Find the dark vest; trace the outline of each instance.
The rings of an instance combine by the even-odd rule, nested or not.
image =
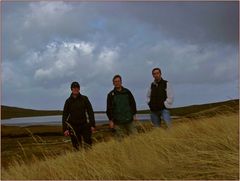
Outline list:
[[[167,86],[167,81],[162,79],[158,82],[153,82],[151,85],[151,93],[149,105],[151,111],[159,111],[163,109],[166,109],[165,105],[164,107],[164,102],[167,98],[167,94],[166,90]]]

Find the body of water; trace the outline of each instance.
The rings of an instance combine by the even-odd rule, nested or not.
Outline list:
[[[40,125],[62,125],[62,116],[60,115],[56,115],[58,116],[46,116],[32,117],[28,117],[16,118],[0,120],[2,125],[15,126],[21,126]],[[96,123],[97,125],[100,124],[107,123],[108,121],[107,115],[104,113],[96,113],[95,116]],[[151,120],[150,119],[150,115],[148,114],[137,114],[137,119],[141,121]]]

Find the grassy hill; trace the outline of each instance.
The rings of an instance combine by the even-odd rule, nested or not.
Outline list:
[[[37,110],[29,109],[14,107],[7,106],[1,105],[1,119],[6,119],[20,117],[24,117],[41,116],[57,115],[61,115],[62,113],[62,111],[56,110],[46,111],[48,110]]]
[[[223,102],[177,108],[171,110],[172,115],[176,115],[180,116],[178,120],[173,120],[173,127],[169,130],[161,129],[153,129],[149,121],[137,125],[139,133],[136,137],[129,137],[125,139],[120,143],[113,140],[112,134],[107,125],[98,125],[97,132],[93,134],[94,145],[92,150],[87,152],[83,151],[77,153],[73,151],[68,138],[62,136],[62,130],[61,126],[30,126],[26,127],[4,126],[1,129],[2,143],[1,151],[2,179],[52,179],[56,180],[61,179],[195,179],[238,179],[239,167],[238,142],[239,134],[238,130],[239,126],[238,116],[239,108],[239,100],[232,100]]]
[[[236,100],[232,100],[221,102],[212,103],[199,105],[195,105],[184,107],[175,108],[171,110],[171,114],[174,115],[178,116],[182,116],[190,118],[198,118],[202,116],[204,117],[215,116],[219,114],[225,114],[231,112],[239,113],[239,99],[234,99]]]
[[[204,113],[204,115],[208,114],[213,116],[217,114],[218,112],[223,113],[221,112],[226,112],[234,110],[238,110],[239,104],[239,99],[235,99],[237,100],[231,100],[222,102],[206,104],[189,106],[176,108],[171,109],[171,115],[174,116],[182,116],[193,117],[201,115]],[[19,117],[25,117],[40,116],[57,115],[61,115],[63,111],[57,110],[53,110],[49,111],[45,110],[36,110],[13,107],[5,106],[1,105],[1,119],[5,119]],[[137,112],[140,113],[148,113],[151,111],[147,110],[141,110]],[[103,111],[99,111],[95,113],[104,113]]]
[[[55,153],[55,149],[59,149],[60,145],[52,145],[51,150],[49,145],[30,145],[29,149],[34,149],[42,150],[44,156],[41,158],[34,157],[29,162],[30,152],[19,144],[19,149],[22,150],[23,156],[16,158],[9,168],[2,168],[2,179],[13,180],[11,179],[26,180],[42,179],[51,180],[58,180],[63,179],[67,180],[92,179],[152,179],[199,180],[197,179],[206,180],[208,179],[221,180],[239,179],[239,125],[237,112],[230,114],[222,114],[212,117],[199,118],[197,122],[192,118],[184,118],[183,122],[174,122],[172,129],[167,129],[157,128],[151,131],[141,133],[135,136],[127,137],[120,142],[113,139],[94,144],[93,149],[85,151],[75,152],[69,149],[61,147],[62,151],[61,155]],[[46,155],[46,149],[49,153]]]
[[[213,115],[211,114],[221,112],[237,111],[239,108],[239,99],[236,99],[232,100],[224,101],[220,102],[212,103],[197,105],[186,106],[182,107],[172,108],[171,111],[171,115],[176,116],[182,116],[193,117],[197,115],[206,115],[207,113],[211,113],[208,115]],[[150,111],[148,110],[142,110],[138,112],[141,113],[150,113]]]

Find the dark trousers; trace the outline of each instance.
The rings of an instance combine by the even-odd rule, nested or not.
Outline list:
[[[92,133],[91,130],[91,126],[87,123],[79,125],[72,125],[73,130],[70,129],[70,135],[73,147],[79,150],[79,146],[82,147],[86,148],[90,148],[92,144],[92,140],[91,137]],[[82,142],[83,140],[83,144]]]

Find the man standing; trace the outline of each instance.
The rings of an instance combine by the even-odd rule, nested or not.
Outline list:
[[[137,120],[135,118],[136,111],[137,113],[136,107],[136,103],[134,98],[131,92],[127,89],[122,86],[122,79],[120,75],[116,75],[113,77],[113,81],[114,89],[108,94],[107,99],[107,115],[109,119],[109,124],[110,128],[114,128],[118,137],[121,138],[126,134],[133,134],[137,133],[137,130],[134,124],[133,125],[133,120]]]
[[[156,127],[160,127],[161,125],[161,116],[169,128],[171,124],[171,120],[170,113],[168,109],[169,107],[170,109],[173,103],[173,96],[171,88],[169,82],[163,79],[161,75],[161,71],[160,68],[154,68],[152,71],[152,75],[154,79],[154,81],[152,82],[147,94],[147,102],[150,108],[151,112],[151,120],[154,126]]]
[[[63,114],[62,118],[63,132],[65,136],[71,136],[72,146],[78,150],[80,145],[82,148],[82,137],[84,142],[84,147],[91,147],[92,143],[91,135],[92,133],[95,129],[95,121],[94,114],[91,103],[88,99],[88,97],[81,94],[80,93],[80,86],[78,82],[72,82],[71,86],[71,90],[72,92],[70,96],[66,101],[64,107]],[[88,115],[89,121],[88,123],[87,115]]]

